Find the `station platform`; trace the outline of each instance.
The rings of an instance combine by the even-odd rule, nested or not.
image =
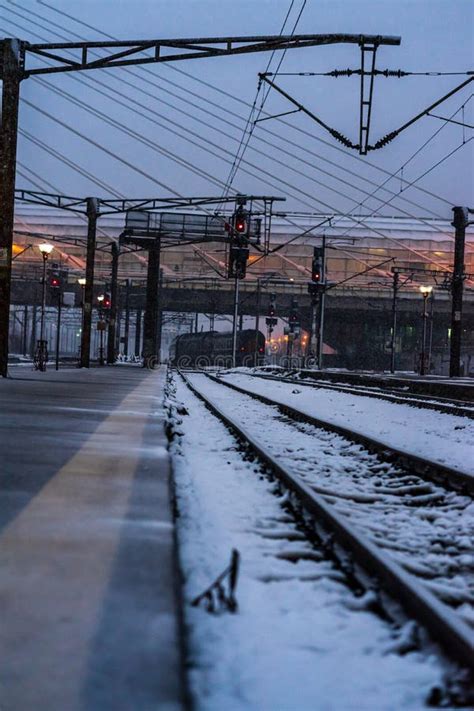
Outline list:
[[[180,628],[180,606],[173,523],[170,501],[170,466],[164,430],[164,370],[148,371],[130,365],[89,369],[67,369],[38,373],[24,367],[11,367],[9,379],[0,379],[0,707],[1,711],[178,711],[185,707]]]

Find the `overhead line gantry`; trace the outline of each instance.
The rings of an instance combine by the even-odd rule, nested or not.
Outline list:
[[[36,75],[117,67],[246,54],[258,52],[292,49],[331,44],[384,45],[400,45],[400,37],[356,34],[300,34],[296,35],[230,36],[226,37],[74,42],[35,44],[15,38],[5,38],[0,41],[0,77],[3,83],[2,94],[2,119],[0,133],[0,206],[2,217],[0,228],[0,375],[6,378],[8,371],[8,351],[15,185],[19,101],[21,81]],[[93,226],[95,232],[97,198],[89,197],[87,201],[91,242]],[[91,49],[109,52],[102,57],[91,59],[89,53]],[[55,61],[57,66],[41,66],[41,58]],[[74,60],[65,55],[71,51],[77,55]],[[152,51],[152,56],[142,54]]]

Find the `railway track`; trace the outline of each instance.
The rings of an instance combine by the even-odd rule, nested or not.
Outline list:
[[[310,382],[303,377],[299,378],[262,373],[248,373],[248,376],[288,383],[316,389],[325,389],[355,395],[360,395],[371,398],[375,398],[411,406],[474,419],[474,402],[471,406],[466,401],[444,398],[445,397],[417,394],[402,394],[399,389],[389,387],[382,389],[368,385],[352,385],[336,383],[320,379]]]
[[[314,421],[310,424],[274,402],[208,375],[180,372],[181,376],[195,395],[228,427],[254,456],[278,478],[296,505],[318,530],[319,538],[333,543],[347,566],[348,555],[358,570],[365,571],[380,581],[381,587],[429,630],[433,638],[442,643],[452,657],[474,670],[473,628],[460,612],[474,603],[474,573],[461,536],[459,542],[455,536],[462,512],[470,503],[465,496],[427,484],[405,468],[400,470],[341,437],[339,432],[323,430]],[[314,470],[321,451],[325,454],[326,467],[331,468],[331,457],[344,461],[350,486],[341,488],[341,472],[323,473],[322,478],[315,477]],[[436,527],[431,525],[437,516],[452,517],[452,526],[442,527],[437,541],[432,537]],[[412,534],[407,534],[406,525],[419,514],[420,519]],[[271,429],[273,443],[265,440],[265,431]],[[229,400],[229,388],[241,395]],[[288,440],[294,445],[291,453],[286,452]]]
[[[206,377],[222,383],[235,391],[258,400],[263,403],[278,408],[280,412],[295,420],[307,423],[315,427],[339,434],[348,439],[363,446],[383,459],[390,462],[394,462],[404,467],[408,467],[421,477],[428,478],[449,488],[474,495],[474,477],[451,467],[427,459],[397,448],[385,442],[344,426],[332,423],[304,412],[291,406],[272,399],[264,395],[252,392],[242,387],[207,373]]]

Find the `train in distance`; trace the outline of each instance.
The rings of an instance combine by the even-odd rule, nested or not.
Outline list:
[[[189,367],[193,366],[204,367],[208,366],[233,367],[233,332],[224,332],[208,331],[196,333],[179,335],[171,344],[169,358],[171,364],[180,367]],[[246,366],[263,365],[265,354],[265,337],[259,330],[256,335],[255,329],[245,329],[237,332],[236,366]]]

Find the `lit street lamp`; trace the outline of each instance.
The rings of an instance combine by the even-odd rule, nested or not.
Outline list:
[[[43,259],[42,288],[41,324],[40,327],[40,338],[37,343],[37,347],[35,357],[35,367],[37,370],[44,371],[46,370],[46,364],[48,356],[47,351],[47,342],[45,339],[45,315],[46,293],[46,269],[48,258],[53,249],[53,245],[46,243],[42,243],[38,247]]]
[[[433,286],[420,286],[419,289],[423,297],[423,308],[422,331],[421,353],[420,364],[420,375],[426,375],[426,327],[428,315],[427,310],[427,299],[431,294],[433,290]]]

